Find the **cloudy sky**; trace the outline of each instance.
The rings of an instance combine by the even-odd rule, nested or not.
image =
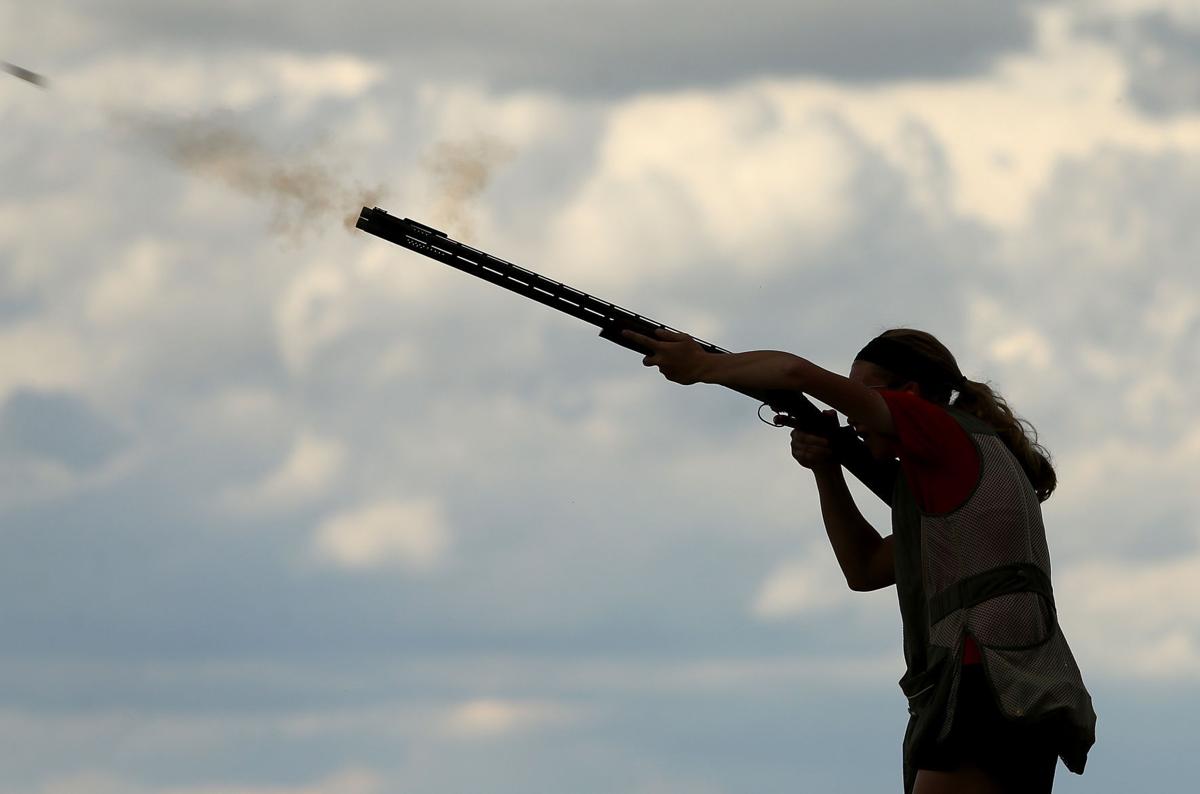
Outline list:
[[[0,775],[2,794],[385,794],[396,792],[715,794],[899,791],[903,667],[895,592],[850,593],[824,538],[810,476],[790,459],[788,433],[759,423],[753,401],[712,386],[674,386],[586,326],[345,226],[364,202],[424,221],[500,256],[731,349],[786,349],[843,372],[866,339],[895,324],[922,326],[948,342],[970,377],[995,383],[1053,452],[1062,485],[1045,507],[1061,621],[1097,703],[1099,738],[1082,779],[1059,769],[1059,791],[1185,790],[1200,773],[1191,725],[1200,702],[1200,437],[1194,417],[1200,335],[1200,7],[1192,0],[731,3],[429,0],[398,2],[46,0],[0,6],[0,58],[46,75],[43,88],[0,74]],[[859,488],[864,512],[887,532],[883,507]]]

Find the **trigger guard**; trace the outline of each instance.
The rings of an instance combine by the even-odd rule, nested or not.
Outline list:
[[[769,404],[764,402],[759,406],[758,413],[759,420],[768,425],[774,428],[786,428],[788,425],[779,424],[763,419],[761,411],[765,407],[770,407]],[[776,410],[772,408],[771,410]]]

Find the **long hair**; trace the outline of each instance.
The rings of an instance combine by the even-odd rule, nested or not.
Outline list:
[[[1023,468],[1040,501],[1045,501],[1055,489],[1057,480],[1048,451],[1038,443],[1036,430],[1029,422],[1017,416],[1004,398],[984,382],[973,381],[964,377],[955,358],[948,348],[930,333],[914,329],[898,328],[883,332],[880,336],[905,347],[919,363],[914,372],[887,371],[898,385],[911,381],[919,384],[923,396],[940,405],[953,407],[978,418],[992,427]]]

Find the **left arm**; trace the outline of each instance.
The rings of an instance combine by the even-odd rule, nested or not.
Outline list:
[[[648,366],[658,366],[667,379],[684,384],[702,382],[736,388],[760,390],[794,390],[810,395],[845,415],[853,423],[865,429],[887,435],[895,433],[889,408],[877,391],[836,373],[824,369],[803,358],[781,351],[755,351],[725,354],[708,353],[687,335],[660,330],[656,340],[627,330],[626,335],[652,351],[642,362]]]

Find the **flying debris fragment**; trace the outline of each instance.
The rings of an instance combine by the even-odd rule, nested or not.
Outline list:
[[[40,87],[45,88],[47,84],[46,78],[39,74],[7,62],[0,62],[3,66],[3,70],[14,76]]]

